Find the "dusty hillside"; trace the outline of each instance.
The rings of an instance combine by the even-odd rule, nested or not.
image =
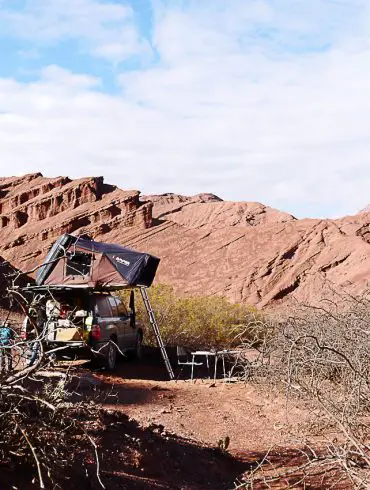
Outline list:
[[[357,215],[337,220],[306,219],[298,220],[290,215],[257,203],[245,202],[225,202],[210,193],[191,197],[168,194],[161,196],[141,196],[138,191],[125,191],[104,183],[102,177],[73,180],[63,177],[48,179],[37,173],[23,177],[0,179],[0,254],[21,270],[29,269],[42,260],[52,242],[63,232],[89,233],[96,239],[116,242],[158,255],[162,259],[157,280],[174,285],[179,291],[189,294],[224,294],[234,301],[246,301],[261,306],[285,302],[294,297],[300,300],[315,300],[322,296],[324,283],[330,288],[331,283],[345,287],[352,292],[361,292],[368,286],[370,274],[370,212],[364,211]]]

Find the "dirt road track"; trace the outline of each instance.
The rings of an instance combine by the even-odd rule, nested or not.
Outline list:
[[[239,383],[225,383],[219,380],[214,384],[211,380],[198,378],[193,384],[189,380],[169,381],[157,355],[149,355],[143,362],[121,361],[114,373],[100,372],[89,373],[94,382],[83,390],[88,396],[92,394],[105,413],[104,427],[99,444],[102,449],[102,474],[108,483],[107,488],[152,488],[190,490],[206,489],[219,490],[234,488],[234,482],[261,460],[269,449],[275,447],[275,460],[286,466],[297,457],[298,435],[301,439],[309,425],[311,414],[296,402],[287,402],[283,396],[266,391],[261,387]],[[218,443],[230,439],[228,455],[218,449]]]

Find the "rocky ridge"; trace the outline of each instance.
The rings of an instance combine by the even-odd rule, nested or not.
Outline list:
[[[284,304],[293,299],[306,302],[316,301],[324,296],[323,286],[344,288],[352,293],[360,293],[369,286],[370,268],[370,212],[364,211],[357,215],[336,220],[306,219],[297,220],[291,215],[258,203],[244,202],[226,202],[212,194],[202,194],[191,197],[172,194],[141,196],[138,190],[126,191],[104,183],[102,176],[75,180],[64,177],[49,179],[38,173],[26,176],[0,179],[0,254],[18,268],[26,270],[41,262],[53,241],[62,233],[88,233],[98,240],[111,241],[161,256],[158,281],[173,285],[178,292],[184,294],[222,294],[236,302],[245,301],[258,306]]]
[[[103,177],[96,177],[74,180],[64,177],[49,179],[43,177],[39,172],[19,178],[8,178],[0,179],[0,249],[4,251],[4,256],[13,264],[22,269],[32,268],[34,264],[41,261],[53,241],[63,233],[88,232],[96,236],[103,235],[114,228],[134,227],[138,229],[151,227],[151,203],[141,203],[139,199],[140,191],[123,191],[114,186],[105,184]]]

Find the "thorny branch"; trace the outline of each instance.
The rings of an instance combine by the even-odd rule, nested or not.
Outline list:
[[[368,297],[357,298],[341,293],[339,299],[327,301],[325,306],[296,305],[295,314],[278,319],[273,326],[269,323],[261,326],[255,340],[243,342],[241,348],[245,355],[239,356],[237,369],[241,379],[272,385],[285,390],[287,397],[299,397],[315,411],[315,426],[320,427],[324,436],[328,423],[334,430],[337,436],[318,452],[305,451],[308,461],[289,470],[271,461],[269,450],[265,457],[242,481],[236,483],[235,488],[274,488],[284,482],[284,488],[298,488],[298,484],[309,485],[318,480],[319,470],[323,472],[317,488],[347,488],[366,489],[370,484],[370,344],[369,340],[370,310],[370,301]],[[250,354],[253,350],[258,353],[251,359]]]
[[[100,476],[98,446],[86,429],[83,422],[78,420],[79,409],[83,414],[86,409],[82,402],[69,409],[67,384],[69,380],[69,374],[63,375],[56,385],[49,383],[34,383],[45,379],[43,374],[52,368],[52,356],[62,348],[44,349],[44,342],[47,336],[47,329],[38,322],[33,312],[37,310],[50,292],[46,291],[45,295],[35,294],[29,298],[16,283],[24,274],[17,272],[2,273],[4,294],[1,299],[6,301],[8,308],[0,328],[8,329],[12,334],[7,341],[0,337],[0,421],[2,429],[0,436],[0,460],[9,464],[16,463],[22,458],[22,462],[33,466],[37,474],[39,488],[43,489],[53,482],[54,475],[63,470],[63,466],[68,465],[70,456],[74,450],[77,455],[81,448],[80,440],[86,440],[86,447],[91,447],[95,455],[96,477],[101,487],[105,488]],[[24,340],[20,335],[21,322],[12,323],[11,316],[15,312],[27,318],[34,333],[33,338]],[[29,363],[30,354],[37,352],[33,364]]]

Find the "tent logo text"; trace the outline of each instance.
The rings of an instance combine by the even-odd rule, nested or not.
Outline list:
[[[121,264],[126,265],[124,266],[129,266],[130,264],[130,262],[126,260],[119,257],[115,257],[115,260]]]

